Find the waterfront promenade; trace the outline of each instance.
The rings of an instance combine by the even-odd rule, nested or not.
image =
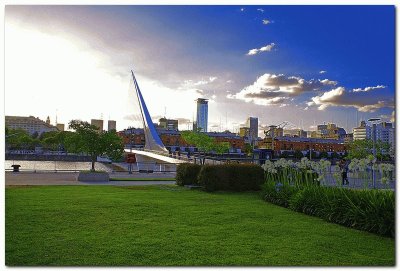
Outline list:
[[[123,186],[146,185],[173,184],[176,182],[174,181],[166,181],[162,179],[175,177],[175,173],[150,173],[152,174],[134,172],[133,174],[123,173],[110,173],[110,178],[117,179],[130,179],[134,178],[140,181],[120,181],[98,182],[81,182],[77,181],[78,173],[70,172],[72,173],[61,173],[48,172],[44,173],[22,172],[15,173],[13,172],[5,172],[5,186],[16,185],[106,185]],[[158,181],[155,179],[161,179]]]

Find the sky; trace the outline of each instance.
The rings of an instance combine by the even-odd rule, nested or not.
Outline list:
[[[52,122],[65,123],[72,119],[90,120],[96,118],[117,120],[117,130],[137,125],[139,111],[132,103],[133,90],[129,70],[134,71],[150,113],[154,121],[163,116],[180,120],[180,129],[188,129],[195,116],[195,98],[209,98],[209,130],[216,131],[230,130],[237,132],[249,116],[259,117],[260,135],[267,125],[278,124],[289,120],[288,128],[296,127],[311,130],[324,122],[333,122],[349,131],[362,119],[379,117],[386,121],[394,121],[395,89],[395,6],[144,6],[9,6],[5,7],[5,115],[33,115],[45,120],[48,115]]]

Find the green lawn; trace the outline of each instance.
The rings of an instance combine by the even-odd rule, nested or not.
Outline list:
[[[395,244],[394,240],[328,223],[320,219],[291,211],[262,201],[257,193],[210,193],[173,186],[162,185],[158,186],[136,186],[126,187],[104,186],[44,186],[6,187],[6,266],[23,265],[66,265],[70,266],[83,265],[149,265],[153,266],[232,265],[301,266],[320,265],[395,265]]]
[[[175,181],[175,178],[121,178],[115,177],[117,178],[110,178],[110,181]]]

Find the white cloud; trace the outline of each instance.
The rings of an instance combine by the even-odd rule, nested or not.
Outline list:
[[[249,55],[256,55],[259,51],[259,49],[253,49],[249,50],[250,51],[246,54]]]
[[[270,44],[260,48],[259,50],[262,51],[271,51],[275,45],[276,44],[272,43]]]
[[[245,11],[245,8],[241,8],[240,11],[243,12]]]
[[[324,70],[322,70],[318,72],[321,74],[324,74],[328,72]]]
[[[262,22],[264,25],[269,25],[267,24],[273,23],[271,21],[267,19],[263,19]]]
[[[185,80],[182,85],[185,89],[196,86],[206,85],[213,82],[219,78],[217,77],[209,76],[211,77],[204,79],[203,77],[201,80],[194,82],[196,81],[190,80]],[[183,87],[179,88],[182,89],[182,88]]]
[[[319,110],[324,110],[330,106],[334,106],[353,107],[357,109],[361,112],[374,112],[379,109],[384,108],[394,108],[394,101],[387,97],[382,96],[377,98],[375,95],[368,95],[364,92],[356,92],[352,91],[350,92],[346,91],[344,87],[340,87],[328,91],[319,96],[312,97],[312,101],[307,103],[308,106],[317,105]]]
[[[374,87],[367,87],[363,89],[361,88],[353,89],[353,92],[366,92],[377,89],[382,89],[387,87],[382,85],[378,85]]]
[[[257,48],[249,50],[247,54],[248,55],[255,55],[261,52],[268,52],[272,50],[275,46],[276,44],[274,43],[270,43],[272,44],[269,44],[258,49]]]
[[[256,104],[264,105],[281,104],[285,101],[292,102],[294,97],[306,92],[322,90],[329,86],[337,84],[335,81],[326,80],[306,80],[302,78],[293,76],[286,76],[282,74],[264,74],[257,79],[253,84],[246,87],[239,92],[233,95],[231,94],[227,95],[227,98],[243,100],[246,102],[252,102]]]
[[[259,12],[264,13],[264,9],[260,8],[258,8],[257,11],[261,11]]]

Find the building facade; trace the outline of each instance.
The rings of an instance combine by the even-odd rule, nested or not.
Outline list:
[[[108,120],[108,131],[114,130],[115,132],[116,130],[116,121],[112,120]]]
[[[366,122],[365,121],[361,121],[360,126],[358,127],[353,128],[353,140],[363,140],[367,139],[367,128],[369,131],[369,127],[366,126]]]
[[[169,130],[178,130],[178,120],[170,119],[168,119],[164,117],[159,119],[159,127],[162,128]]]
[[[200,132],[207,132],[208,130],[208,100],[206,99],[198,98],[196,101],[197,106],[196,123],[196,128],[200,130]]]
[[[183,151],[189,147],[192,151],[197,148],[187,143],[181,136],[180,132],[176,130],[169,130],[161,128],[157,128],[157,132],[167,149],[174,150],[179,148]],[[242,152],[244,149],[244,139],[237,135],[238,134],[223,132],[225,133],[210,132],[206,134],[215,139],[216,142],[228,142],[231,147],[230,152]],[[145,142],[145,138],[144,134],[143,129],[137,128],[132,128],[122,131],[118,132],[119,136],[122,137],[124,144],[128,146],[132,146],[134,148],[140,148],[144,146]]]
[[[98,129],[99,127],[99,131],[103,131],[103,120],[99,119],[91,119],[91,125],[93,125],[97,127]]]
[[[5,126],[12,129],[21,129],[26,131],[31,135],[35,133],[41,134],[44,132],[57,131],[57,128],[36,117],[31,116],[27,117],[19,116],[5,116]]]
[[[240,127],[239,130],[239,136],[242,137],[247,137],[247,139],[250,135],[250,128],[248,127]]]
[[[305,131],[301,129],[284,129],[283,134],[283,136],[294,137],[307,137],[307,131]]]
[[[60,131],[64,131],[65,129],[65,125],[61,123],[57,123],[56,126],[56,128]]]
[[[324,152],[330,153],[334,152],[342,154],[346,152],[347,148],[342,140],[326,139],[317,138],[291,137],[282,137],[276,137],[274,140],[274,146],[271,146],[272,142],[267,140],[263,143],[262,148],[273,149],[276,154],[280,154],[285,151],[286,152],[290,152],[301,151],[304,155],[311,150],[311,151],[319,153]]]
[[[333,139],[338,140],[344,140],[346,133],[345,129],[341,127],[338,127],[336,124],[332,123],[327,123],[329,124],[325,124],[319,125],[317,126],[317,130],[312,132],[311,135],[312,138]]]
[[[246,122],[246,125],[249,129],[249,136],[252,142],[258,138],[258,118],[256,117],[249,117]]]

